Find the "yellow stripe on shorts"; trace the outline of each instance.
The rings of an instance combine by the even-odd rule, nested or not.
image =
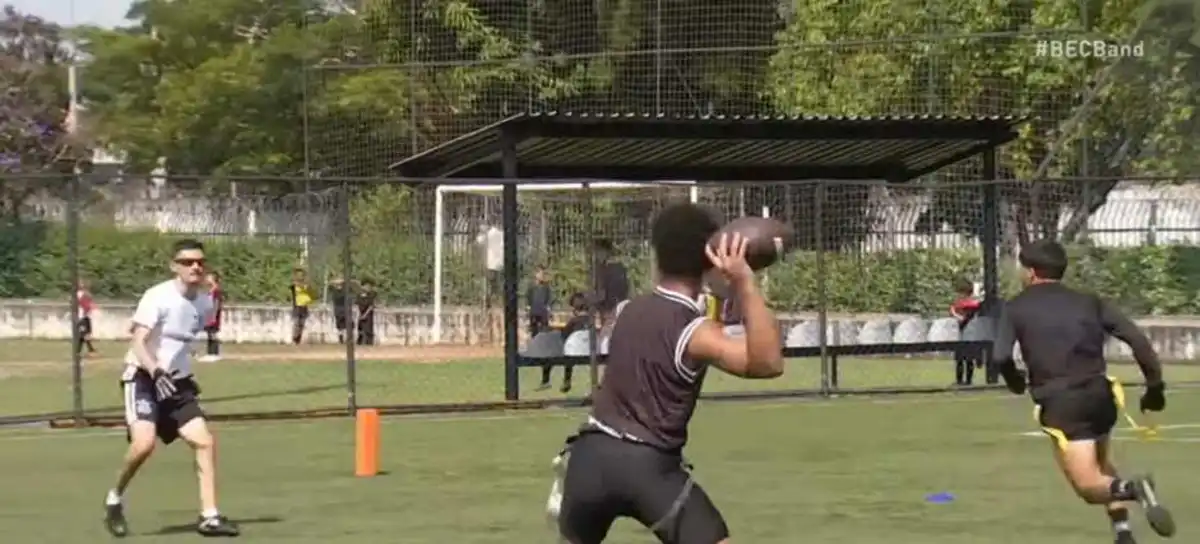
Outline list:
[[[1156,425],[1151,424],[1143,426],[1132,416],[1127,407],[1125,390],[1120,380],[1112,376],[1105,376],[1109,383],[1115,405],[1129,426],[1141,439],[1150,440],[1156,438],[1158,433]],[[1069,441],[1062,430],[1051,427],[1041,426],[1042,431],[1050,437],[1057,448],[1061,450],[1065,449]],[[1035,404],[1033,412],[1034,420],[1040,424],[1041,406]]]

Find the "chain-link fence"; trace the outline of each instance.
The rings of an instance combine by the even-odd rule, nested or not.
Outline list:
[[[196,364],[213,414],[228,416],[284,412],[344,413],[348,406],[389,406],[421,411],[429,405],[490,403],[504,401],[503,223],[499,182],[474,185],[424,183],[412,180],[235,180],[214,184],[179,177],[160,186],[132,176],[121,181],[44,177],[3,225],[0,271],[0,327],[6,348],[0,358],[3,415],[117,416],[123,408],[116,385],[133,308],[144,289],[170,277],[170,242],[188,236],[203,241],[225,302],[219,331],[221,362]],[[637,295],[650,289],[654,267],[648,232],[655,212],[669,202],[692,201],[708,205],[724,218],[766,214],[793,225],[793,253],[764,273],[762,281],[795,355],[785,379],[747,383],[714,375],[707,391],[729,394],[793,391],[934,390],[964,379],[954,360],[973,356],[946,344],[979,336],[950,315],[950,307],[962,299],[980,299],[987,276],[981,243],[987,188],[996,188],[999,267],[994,272],[1003,297],[1020,290],[1013,258],[1021,242],[1052,235],[1066,242],[1072,254],[1069,282],[1116,301],[1148,330],[1176,382],[1200,378],[1183,360],[1192,359],[1200,312],[1200,188],[1162,180],[1066,179],[1062,180],[937,183],[806,182],[767,184],[527,183],[518,189],[518,322],[520,345],[528,343],[526,293],[540,271],[553,293],[556,324],[570,319],[569,297],[592,289],[593,248],[599,240],[611,241]],[[535,366],[518,371],[522,399],[561,400],[560,393],[539,391],[543,370]],[[71,344],[76,317],[90,317],[95,356]],[[293,337],[297,304],[309,309],[298,346]],[[1136,379],[1133,365],[1117,364],[1118,374]],[[292,296],[297,284],[313,299],[311,304]],[[206,353],[203,331],[194,346],[199,357]],[[1126,354],[1114,346],[1113,360],[1124,363]],[[31,180],[12,178],[6,188]],[[587,391],[586,377],[574,392]]]

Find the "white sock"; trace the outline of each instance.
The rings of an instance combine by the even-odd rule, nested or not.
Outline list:
[[[1119,521],[1112,524],[1114,532],[1119,533],[1128,532],[1132,531],[1130,523],[1127,521]]]
[[[219,516],[219,510],[215,509],[204,509],[201,513],[201,517],[205,519],[210,519]]]
[[[113,506],[122,504],[122,498],[115,489],[108,492],[106,498],[106,505]]]

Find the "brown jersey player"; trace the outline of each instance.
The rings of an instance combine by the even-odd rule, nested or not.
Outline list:
[[[613,325],[606,371],[588,420],[558,460],[563,480],[548,504],[562,538],[573,544],[602,543],[616,517],[629,517],[638,520],[665,543],[711,544],[728,543],[729,532],[724,519],[703,489],[695,483],[681,455],[688,438],[688,427],[709,365],[743,378],[775,378],[783,373],[780,331],[776,319],[766,305],[747,259],[747,248],[754,252],[755,242],[734,228],[710,241],[720,228],[710,212],[693,204],[677,204],[664,209],[655,220],[651,236],[660,278],[653,293],[631,299]],[[720,324],[706,317],[701,302],[702,276],[712,268],[721,274],[735,291],[744,317],[745,337],[731,338],[725,335]]]

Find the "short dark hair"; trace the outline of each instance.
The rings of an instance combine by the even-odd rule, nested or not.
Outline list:
[[[713,266],[705,252],[709,238],[720,229],[716,217],[708,210],[698,205],[690,203],[677,203],[669,206],[662,210],[654,220],[652,227],[652,241],[657,267],[663,275],[698,279]]]
[[[1064,247],[1054,240],[1045,239],[1032,242],[1023,246],[1020,251],[1018,260],[1022,267],[1029,269],[1039,278],[1050,280],[1061,280],[1065,274],[1068,264],[1068,258]]]
[[[593,245],[595,250],[603,251],[611,254],[615,252],[614,244],[608,239],[604,238],[600,238],[595,240]]]
[[[569,305],[573,310],[578,311],[586,310],[588,305],[586,296],[582,293],[576,291],[569,299]]]
[[[966,296],[974,293],[974,284],[966,278],[960,278],[955,281],[954,286],[955,293]]]
[[[182,251],[186,251],[195,250],[204,251],[204,246],[202,242],[193,238],[185,238],[176,241],[172,246],[172,256]]]

